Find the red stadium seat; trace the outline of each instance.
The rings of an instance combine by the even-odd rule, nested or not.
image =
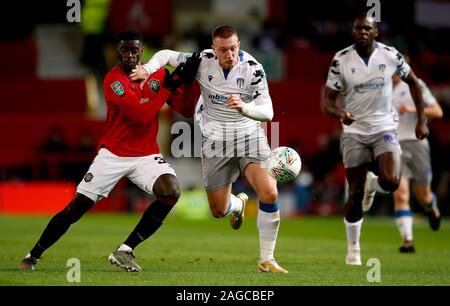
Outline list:
[[[9,77],[22,76],[27,76],[32,77],[36,76],[37,64],[37,50],[35,42],[31,37],[22,41],[12,42],[0,42],[0,58],[4,59],[0,63],[0,75]]]
[[[33,164],[36,160],[39,148],[48,138],[51,130],[55,127],[60,127],[63,131],[65,140],[70,147],[75,148],[79,143],[82,132],[88,132],[91,136],[95,145],[97,144],[103,131],[105,121],[101,120],[87,119],[84,115],[78,114],[63,115],[47,114],[21,114],[17,113],[11,114],[1,114],[0,116],[0,136],[2,140],[0,143],[0,167],[10,167]]]
[[[0,103],[0,113],[8,112],[37,113],[75,113],[82,114],[85,112],[87,103],[86,92],[86,88],[84,79],[43,80],[32,77],[22,77],[5,78],[0,78],[0,91],[2,94],[2,103]]]

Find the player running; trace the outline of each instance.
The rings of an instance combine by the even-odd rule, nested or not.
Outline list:
[[[340,51],[336,54],[331,64],[322,101],[325,111],[342,122],[343,130],[341,141],[341,146],[346,175],[349,186],[349,194],[344,208],[346,233],[348,250],[346,258],[346,264],[353,265],[361,265],[360,246],[360,235],[363,218],[363,206],[365,211],[371,206],[376,191],[386,193],[395,191],[398,187],[400,179],[401,167],[400,157],[401,151],[397,136],[398,117],[392,102],[392,75],[396,74],[408,84],[413,94],[418,119],[415,128],[415,135],[418,139],[422,139],[428,135],[428,129],[423,109],[423,102],[418,80],[408,64],[404,60],[403,56],[394,48],[380,43],[374,40],[378,35],[378,27],[374,19],[364,15],[356,18],[353,23],[352,34],[355,40],[355,44]],[[379,177],[368,171],[369,165],[374,159],[378,166]],[[342,109],[337,103],[339,92],[344,96]]]
[[[417,120],[416,109],[408,85],[395,75],[393,77],[394,88],[393,91],[393,99],[394,105],[399,113],[399,117],[398,136],[402,151],[402,175],[399,187],[394,193],[394,209],[395,221],[404,243],[398,250],[403,253],[414,253],[415,249],[413,241],[413,217],[410,208],[410,181],[412,181],[414,194],[416,199],[424,208],[429,220],[430,226],[435,231],[439,229],[441,218],[435,194],[431,191],[432,171],[430,153],[430,147],[427,139],[419,140],[415,136],[414,131]],[[425,106],[424,111],[427,118],[431,119],[442,118],[443,112],[437,101],[429,89],[423,81],[419,79],[419,82]]]
[[[199,54],[195,54],[190,58],[198,58],[199,66],[196,78],[200,85],[201,95],[196,111],[196,119],[200,126],[203,135],[202,150],[203,179],[211,211],[214,217],[221,218],[229,215],[232,228],[239,229],[244,219],[244,211],[248,197],[244,192],[237,195],[231,193],[232,184],[242,173],[258,195],[259,203],[257,222],[260,244],[260,254],[258,269],[263,272],[288,273],[274,260],[274,253],[280,222],[280,216],[277,200],[278,194],[276,181],[271,178],[263,165],[270,155],[270,149],[260,122],[272,120],[273,110],[264,69],[251,55],[241,50],[237,31],[232,26],[224,25],[216,28],[212,34],[212,49],[204,50]],[[139,68],[133,78],[144,78],[150,73],[167,64],[177,66],[185,61],[189,54],[168,50],[164,50],[155,54],[144,67],[148,73]]]

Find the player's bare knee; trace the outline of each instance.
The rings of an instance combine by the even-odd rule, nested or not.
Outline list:
[[[408,193],[404,190],[396,190],[395,194],[394,192],[394,197],[395,203],[403,203],[408,202]]]
[[[380,179],[379,183],[382,188],[387,191],[392,192],[396,191],[398,188],[400,183],[400,179],[396,177],[388,177]]]
[[[261,193],[259,196],[260,201],[264,203],[274,203],[277,201],[278,197],[278,193],[277,189],[271,189],[273,190],[268,190]]]
[[[169,190],[168,189],[166,194],[163,194],[157,195],[157,199],[161,202],[168,205],[173,206],[177,203],[180,196],[180,192],[178,188],[173,188],[175,189]]]
[[[153,191],[158,200],[168,205],[174,206],[177,203],[180,196],[180,190],[179,186],[178,181],[174,175],[168,174],[163,174],[158,178],[153,187]]]
[[[420,203],[422,205],[426,205],[432,202],[433,201],[433,197],[431,192],[417,192],[416,190],[415,195],[415,197],[419,204]]]
[[[211,207],[211,214],[216,218],[221,218],[225,216],[227,212],[227,209],[220,207]]]

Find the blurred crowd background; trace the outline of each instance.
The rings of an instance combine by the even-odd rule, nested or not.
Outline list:
[[[280,209],[284,215],[336,215],[343,211],[345,175],[339,150],[340,124],[322,111],[320,101],[329,65],[335,52],[352,44],[351,23],[357,13],[368,8],[366,0],[313,1],[307,4],[292,0],[81,0],[81,22],[68,23],[66,14],[76,1],[57,0],[28,3],[6,3],[1,5],[0,22],[0,213],[56,211],[66,205],[76,185],[83,177],[96,153],[96,147],[104,126],[105,108],[102,90],[103,77],[116,62],[114,36],[122,30],[130,27],[141,31],[145,37],[144,62],[156,52],[166,48],[189,52],[210,48],[210,33],[217,25],[230,24],[238,29],[242,49],[249,52],[265,66],[278,126],[269,125],[267,131],[272,144],[291,146],[298,151],[303,161],[302,173],[294,182],[280,185]],[[430,140],[434,175],[433,188],[437,193],[444,216],[450,214],[450,43],[450,1],[382,1],[381,8],[380,41],[393,46],[411,58],[411,65],[418,76],[428,84],[444,111],[444,120],[430,122]],[[180,210],[194,218],[209,214],[202,186],[200,158],[172,158],[170,150],[172,123],[181,120],[194,124],[165,107],[160,114],[159,145],[175,169],[183,189]],[[94,211],[141,211],[148,203],[148,196],[123,179],[109,198],[97,203]],[[392,199],[388,196],[377,197],[372,214],[392,214]],[[241,180],[233,186],[235,192],[246,191],[255,199],[246,182]],[[413,209],[419,211],[420,207],[413,204]]]

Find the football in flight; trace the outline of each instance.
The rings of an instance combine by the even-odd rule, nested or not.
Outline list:
[[[272,150],[271,155],[268,162],[268,167],[267,169],[271,177],[272,177],[279,182],[284,183],[291,181],[297,177],[300,171],[302,166],[302,162],[300,157],[298,153],[293,149],[289,147],[282,146]]]

